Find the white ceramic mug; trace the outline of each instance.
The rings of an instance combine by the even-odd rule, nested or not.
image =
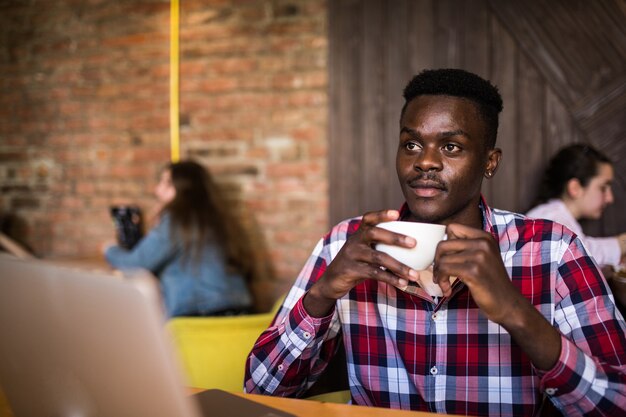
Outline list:
[[[438,243],[446,238],[445,230],[447,226],[438,224],[414,222],[402,221],[392,221],[378,224],[377,227],[383,228],[387,230],[414,238],[417,243],[413,248],[408,248],[380,243],[376,244],[376,249],[389,255],[404,264],[419,272],[418,282],[423,289],[432,296],[441,297],[443,294],[440,287],[433,282],[432,265]],[[415,293],[414,289],[412,290],[410,282],[409,286],[401,289],[411,293]],[[452,281],[457,278],[451,278]]]

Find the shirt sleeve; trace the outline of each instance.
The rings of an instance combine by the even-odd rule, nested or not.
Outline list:
[[[620,264],[621,258],[621,252],[618,239],[614,237],[605,237],[605,238],[585,236],[580,236],[581,239],[591,255],[592,255],[598,264],[603,265],[610,265],[615,266]]]
[[[603,265],[618,265],[621,260],[621,252],[618,239],[614,237],[591,237],[584,234],[581,226],[564,204],[562,200],[554,199],[546,203],[533,208],[527,213],[527,217],[542,218],[548,219],[563,224],[577,234],[587,249],[588,253],[592,255],[598,264]]]
[[[177,246],[170,237],[170,222],[168,217],[164,216],[162,220],[142,239],[138,243],[132,250],[127,250],[118,246],[109,247],[105,252],[105,256],[109,264],[115,268],[121,269],[138,268],[144,268],[156,274],[177,252]]]
[[[626,328],[623,318],[615,306],[606,282],[578,239],[574,239],[567,247],[558,268],[558,276],[555,286],[556,303],[554,317],[556,327],[561,331],[561,354],[556,364],[549,372],[540,373],[542,390],[566,416],[590,416],[623,415],[626,410]]]
[[[338,345],[339,323],[335,309],[327,316],[322,318],[315,318],[309,315],[302,304],[302,299],[307,290],[322,276],[331,260],[329,246],[324,240],[320,240],[298,277],[293,287],[286,298],[271,326],[259,336],[247,360],[244,390],[249,393],[283,396],[298,396],[305,392],[320,376],[337,350]]]

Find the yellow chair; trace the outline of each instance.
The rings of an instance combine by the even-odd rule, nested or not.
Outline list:
[[[242,392],[247,357],[259,335],[268,327],[283,301],[279,298],[271,312],[266,313],[227,317],[177,317],[168,321],[167,327],[171,335],[188,383],[191,387],[208,389],[215,388],[233,392]],[[347,371],[345,367],[345,352],[342,345],[337,356],[329,365],[325,374],[315,386],[304,395],[306,399],[324,402],[346,403],[351,399],[347,383]]]
[[[168,321],[167,325],[187,378],[187,383],[192,387],[209,389],[216,388],[228,391],[242,391],[246,359],[259,335],[267,328],[275,315],[275,310],[268,313],[220,317],[177,317]]]
[[[2,387],[0,387],[0,417],[13,417],[14,415],[12,412],[7,399],[6,398],[2,390]]]

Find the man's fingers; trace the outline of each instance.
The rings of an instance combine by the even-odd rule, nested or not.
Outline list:
[[[415,239],[401,234],[392,232],[376,226],[381,223],[398,220],[400,213],[396,210],[382,210],[384,211],[369,212],[364,215],[362,219],[360,238],[361,241],[373,247],[377,243],[383,243],[396,246],[411,248],[416,245]]]
[[[368,245],[358,244],[356,245],[344,245],[339,256],[335,260],[340,257],[346,261],[340,263],[342,267],[349,275],[354,275],[355,265],[368,265],[375,269],[382,267],[391,274],[395,275],[407,280],[417,281],[418,273],[389,255]],[[385,230],[381,229],[382,232],[392,233]]]
[[[398,220],[400,215],[397,210],[384,210],[380,211],[369,212],[363,215],[362,219],[362,223],[370,226],[374,226],[380,223],[385,222]]]
[[[405,287],[409,284],[407,279],[397,275],[386,269],[374,265],[372,264],[362,263],[352,271],[358,279],[368,278],[387,283],[397,287]]]
[[[479,235],[472,238],[454,238],[439,242],[435,254],[434,264],[440,263],[442,258],[460,253],[488,253],[492,250],[491,246],[493,245],[493,238],[487,233],[484,232]]]
[[[370,254],[370,258],[365,261],[375,267],[381,266],[394,275],[410,281],[418,281],[419,273],[406,265],[398,261],[389,255],[383,252],[373,250]]]
[[[456,223],[452,223],[447,226],[446,231],[449,240],[458,239],[471,239],[483,237],[487,234],[484,230],[477,229]]]
[[[480,263],[475,261],[482,256],[480,252],[465,252],[446,256],[443,260],[435,264],[433,271],[433,279],[435,283],[446,285],[451,285],[450,277],[459,277],[464,281],[468,279],[472,279],[480,274],[478,270]]]
[[[414,248],[417,243],[415,239],[411,237],[398,233],[393,232],[388,230],[381,227],[371,227],[367,232],[369,242],[382,243],[390,245],[395,246],[410,248]]]
[[[436,277],[434,273],[433,275],[433,282],[439,285],[439,286],[444,294],[445,295],[450,295],[451,291],[451,288],[452,284],[450,275],[445,274],[441,275],[437,278]]]

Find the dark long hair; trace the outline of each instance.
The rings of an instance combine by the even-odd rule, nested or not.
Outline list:
[[[592,178],[598,174],[600,164],[605,163],[612,164],[611,160],[605,155],[596,149],[586,144],[574,144],[563,148],[555,155],[551,159],[543,175],[540,185],[539,192],[533,206],[544,203],[551,199],[560,198],[565,191],[568,182],[572,179],[577,179],[584,188]]]
[[[250,240],[245,229],[235,214],[233,208],[229,207],[224,199],[222,191],[205,168],[197,162],[188,160],[169,164],[164,168],[170,171],[173,185],[176,191],[174,199],[164,207],[164,212],[170,214],[172,233],[182,239],[184,253],[183,257],[194,262],[199,262],[203,250],[207,244],[215,244],[220,247],[228,267],[242,274],[249,283],[254,272],[254,256]]]

